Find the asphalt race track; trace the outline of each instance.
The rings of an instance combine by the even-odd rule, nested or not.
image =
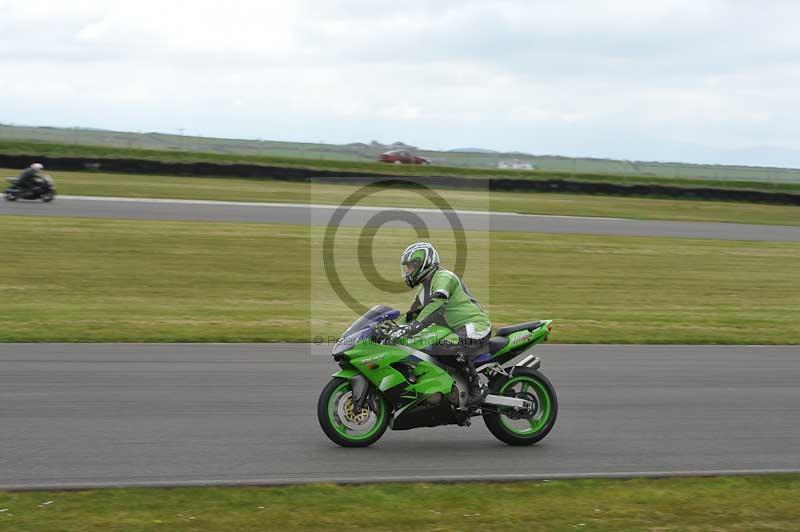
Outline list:
[[[229,202],[196,200],[170,200],[68,196],[60,196],[51,204],[18,201],[14,203],[0,202],[0,214],[13,215],[68,216],[137,219],[241,222],[326,225],[338,207],[327,205]],[[555,216],[473,211],[449,211],[455,214],[465,230],[477,230],[636,236],[651,236],[716,239],[781,241],[800,241],[800,227],[722,223],[662,221],[591,217]],[[350,210],[341,225],[363,227],[377,214],[388,210],[410,212],[417,215],[431,228],[451,228],[450,221],[439,211],[428,209],[408,209],[360,206]],[[390,222],[387,226],[408,227],[402,222]]]
[[[315,408],[318,393],[336,367],[325,349],[296,344],[147,344],[0,344],[0,488],[57,488],[126,485],[275,484],[293,482],[328,481],[500,479],[792,471],[800,468],[800,353],[797,347],[721,346],[582,346],[546,345],[539,348],[543,371],[552,379],[559,395],[560,411],[555,430],[538,446],[516,449],[497,442],[478,418],[471,428],[445,427],[389,432],[375,446],[365,449],[342,449],[329,442],[318,427]]]

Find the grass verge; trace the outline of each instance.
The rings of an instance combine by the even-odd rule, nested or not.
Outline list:
[[[6,259],[0,262],[0,341],[198,341],[309,341],[314,335],[338,335],[354,317],[324,284],[319,265],[311,265],[310,248],[321,240],[322,228],[308,226],[1,216],[0,221]],[[797,273],[800,250],[799,243],[714,241],[706,240],[469,232],[477,261],[468,264],[466,280],[497,326],[537,318],[555,318],[553,341],[584,343],[675,343],[794,344],[800,342],[800,320],[796,312],[800,294]],[[337,255],[337,267],[356,298],[365,304],[384,303],[406,309],[412,292],[385,294],[362,280],[357,253]],[[376,267],[383,278],[397,279],[397,255],[416,235],[411,229],[381,229],[375,238],[383,252],[376,254]],[[447,232],[431,231],[446,266],[456,254]],[[355,248],[359,230],[342,227],[337,245]]]
[[[352,486],[318,485],[252,488],[113,489],[72,492],[24,492],[0,494],[0,530],[20,532],[87,532],[165,530],[172,532],[295,530],[367,530],[374,531],[419,530],[444,532],[470,530],[503,531],[706,531],[729,532],[739,531],[796,530],[800,506],[800,475],[774,475],[770,476],[618,480],[562,480],[495,484],[487,483],[449,484],[389,484]]]
[[[487,210],[533,214],[614,217],[641,219],[789,225],[800,225],[800,207],[746,203],[603,196],[568,194],[488,192],[453,189],[439,189],[438,193],[455,209]],[[211,200],[341,204],[359,186],[347,185],[295,183],[270,180],[200,177],[183,177],[96,173],[92,172],[58,172],[56,176],[59,193],[71,195],[112,196],[147,198],[200,199]],[[363,204],[370,205],[412,207],[433,207],[433,204],[406,189],[386,189],[365,199]],[[0,174],[14,176],[14,170],[0,168]]]

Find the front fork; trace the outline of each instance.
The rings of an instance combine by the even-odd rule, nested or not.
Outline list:
[[[360,412],[366,403],[369,390],[370,384],[366,377],[362,374],[358,374],[349,379],[352,393],[352,398],[354,405],[354,409],[356,412]]]

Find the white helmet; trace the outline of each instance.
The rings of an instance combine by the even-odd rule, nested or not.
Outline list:
[[[44,166],[40,163],[34,163],[30,165],[30,168],[37,171],[40,171],[44,169]]]
[[[412,288],[422,282],[425,278],[439,267],[439,256],[432,244],[425,242],[418,242],[408,246],[404,251],[401,258],[401,270],[405,283]]]

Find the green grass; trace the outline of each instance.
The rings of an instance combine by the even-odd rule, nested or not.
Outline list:
[[[267,155],[249,155],[184,151],[178,150],[160,150],[84,145],[53,144],[29,141],[0,141],[0,153],[36,156],[99,158],[129,158],[188,163],[197,162],[208,162],[224,164],[239,163],[286,167],[416,176],[432,176],[489,177],[532,180],[553,179],[567,179],[579,181],[613,183],[628,185],[639,184],[659,184],[686,187],[710,187],[785,192],[800,192],[800,183],[718,178],[696,178],[686,177],[594,172],[575,172],[563,170],[540,170],[524,172],[491,168],[469,168],[450,166],[393,165],[380,163],[349,160],[317,159],[289,156]]]
[[[438,193],[455,209],[488,210],[534,214],[618,217],[624,218],[793,225],[800,225],[800,207],[744,203],[562,194],[493,192],[489,194],[477,190],[439,189]],[[341,204],[349,194],[361,187],[350,185],[295,183],[271,180],[200,177],[182,177],[100,173],[90,172],[56,172],[55,176],[59,193],[71,195],[113,196],[150,198],[203,199],[218,200]],[[373,205],[415,207],[433,207],[432,203],[407,190],[394,188],[366,198],[364,204]],[[14,175],[14,170],[0,168],[0,175]]]
[[[0,341],[309,341],[314,335],[338,335],[354,317],[329,288],[318,261],[322,228],[305,226],[1,216],[0,221],[6,259],[0,263]],[[471,259],[464,277],[497,326],[537,318],[556,319],[552,341],[587,343],[669,343],[796,344],[800,342],[800,318],[797,313],[800,290],[796,272],[800,254],[799,243],[714,241],[706,240],[471,232],[469,238]],[[383,303],[406,308],[412,293],[385,294],[363,281],[355,253],[356,228],[342,228],[335,262],[347,287],[365,304]],[[383,277],[397,279],[399,251],[417,236],[408,229],[381,229],[378,233],[376,266]],[[433,231],[430,235],[448,266],[456,254],[448,232]]]
[[[312,485],[286,487],[115,489],[66,492],[0,492],[0,529],[11,532],[128,532],[154,530],[177,532],[346,530],[459,532],[464,530],[507,531],[570,531],[679,532],[690,531],[747,532],[797,529],[800,504],[800,475],[776,475],[768,476],[615,480],[562,480],[511,483],[415,484],[392,484],[352,486]]]

